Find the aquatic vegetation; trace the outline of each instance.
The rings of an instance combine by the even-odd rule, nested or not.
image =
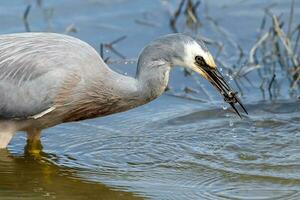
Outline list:
[[[207,38],[199,35],[197,30],[191,29],[190,33],[201,39],[208,44],[217,46],[217,63],[228,73],[229,79],[232,79],[243,95],[243,86],[244,82],[252,86],[254,86],[262,92],[264,97],[267,90],[270,98],[277,96],[280,90],[280,85],[277,80],[276,74],[280,74],[280,77],[284,76],[289,80],[290,86],[290,94],[293,95],[299,91],[300,81],[300,59],[299,55],[300,35],[300,23],[296,21],[294,16],[295,0],[291,0],[290,14],[286,20],[282,15],[278,16],[272,12],[272,8],[277,6],[273,4],[263,9],[265,13],[258,31],[256,41],[248,51],[243,49],[242,45],[236,42],[230,35],[227,30],[219,24],[217,20],[210,16],[208,10],[207,2],[203,3],[204,14],[200,20],[197,14],[197,9],[200,5],[200,1],[187,0],[181,0],[176,10],[170,18],[170,27],[174,32],[178,32],[177,22],[181,16],[186,18],[188,28],[192,20],[196,24],[208,24],[205,22],[210,22],[216,28],[212,29],[220,34],[221,37],[216,39]],[[226,53],[225,41],[229,47],[236,49],[236,62],[228,64],[223,62],[219,57]],[[260,85],[254,85],[248,75],[256,71],[260,81]],[[205,26],[198,26],[197,29],[205,29]],[[185,73],[185,75],[191,75],[191,73]]]

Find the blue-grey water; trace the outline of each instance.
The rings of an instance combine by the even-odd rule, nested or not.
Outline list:
[[[264,98],[259,88],[260,81],[256,75],[251,76],[254,86],[245,83],[242,99],[250,114],[241,119],[235,115],[207,82],[199,78],[200,83],[210,95],[206,96],[192,77],[184,77],[179,67],[172,72],[170,83],[171,90],[179,92],[187,85],[201,91],[195,96],[199,101],[171,96],[166,94],[151,103],[124,113],[116,114],[111,116],[73,123],[64,124],[45,130],[42,136],[43,151],[38,155],[29,155],[24,151],[25,135],[20,133],[13,140],[6,151],[0,151],[0,199],[180,199],[260,199],[300,199],[300,103],[296,98],[288,96],[288,88],[283,84],[281,95],[274,99]],[[22,16],[27,5],[31,4],[28,20],[31,31],[51,31],[64,33],[67,27],[74,27],[77,31],[68,33],[87,42],[98,50],[101,42],[107,43],[126,34],[126,39],[116,44],[115,48],[127,58],[136,59],[141,48],[156,37],[172,32],[169,26],[170,13],[177,9],[179,1],[163,0],[80,0],[48,1],[0,1],[0,33],[25,32]],[[263,16],[263,8],[274,3],[273,12],[288,18],[291,1],[230,0],[222,1],[206,1],[209,14],[218,22],[231,38],[241,45],[247,53],[256,40],[257,32]],[[202,19],[203,27],[198,30],[204,36],[218,40],[225,40],[206,19]],[[135,63],[124,64],[111,64],[112,68],[128,75],[135,75]],[[229,46],[226,53],[220,57],[226,63],[234,63],[237,59],[235,50]],[[299,24],[300,10],[299,0],[295,0],[295,21]],[[178,22],[179,31],[189,32],[182,17]],[[112,51],[106,49],[105,54],[112,61],[120,59]],[[200,20],[204,10],[201,4],[198,12]],[[216,47],[210,46],[211,51],[216,54]],[[284,81],[284,76],[277,76]],[[37,2],[42,2],[40,7]],[[232,80],[231,85],[235,86]]]

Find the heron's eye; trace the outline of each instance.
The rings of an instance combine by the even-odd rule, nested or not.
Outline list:
[[[204,66],[206,63],[203,57],[201,56],[196,56],[195,59],[196,63],[201,66]]]

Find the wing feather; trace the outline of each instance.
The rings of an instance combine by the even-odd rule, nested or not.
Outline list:
[[[80,70],[89,70],[83,69],[87,56],[91,55],[95,57],[96,54],[94,49],[85,43],[75,38],[59,34],[45,33],[24,33],[20,34],[0,35],[0,119],[13,119],[15,118],[22,119],[39,116],[53,111],[55,97],[60,88],[63,84],[64,78],[75,71],[81,73]]]

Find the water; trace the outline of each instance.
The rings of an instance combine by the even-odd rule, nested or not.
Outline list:
[[[244,101],[250,114],[240,119],[219,98],[216,93],[205,81],[201,80],[201,84],[212,94],[213,101],[207,101],[205,95],[199,95],[205,102],[179,98],[164,95],[151,103],[128,112],[91,120],[61,125],[44,131],[42,138],[43,150],[41,154],[31,155],[24,153],[25,136],[21,133],[14,138],[7,151],[0,151],[0,199],[217,199],[300,199],[300,102],[283,94],[274,100],[263,100],[259,90],[246,86]],[[53,17],[45,22],[43,13],[39,7],[33,5],[29,18],[31,30],[44,30],[50,28],[58,32],[63,32],[65,27],[73,23],[78,31],[72,34],[88,42],[97,49],[101,41],[110,42],[123,34],[128,36],[125,40],[117,44],[118,50],[129,58],[135,58],[142,46],[157,36],[170,32],[168,25],[168,10],[175,8],[176,2],[160,1],[136,1],[128,0],[100,1],[95,0],[83,1],[75,0],[62,3],[54,1],[44,5],[44,10],[53,9]],[[210,1],[210,13],[228,30],[238,30],[230,34],[247,48],[255,41],[255,31],[259,24],[263,13],[260,8],[268,4],[258,1]],[[28,2],[13,1],[2,4],[0,22],[3,27],[2,32],[19,32],[24,30],[20,17]],[[185,83],[197,88],[194,79],[183,77],[180,70],[175,69],[171,77],[171,87],[180,88]],[[118,64],[111,67],[125,73],[134,74],[134,66],[131,62],[124,66]],[[287,13],[289,6],[289,2],[273,1],[278,3],[276,11]],[[135,23],[135,19],[145,19],[156,26],[145,26]],[[234,24],[231,22],[238,16],[242,23]],[[223,58],[228,62],[232,58]]]

